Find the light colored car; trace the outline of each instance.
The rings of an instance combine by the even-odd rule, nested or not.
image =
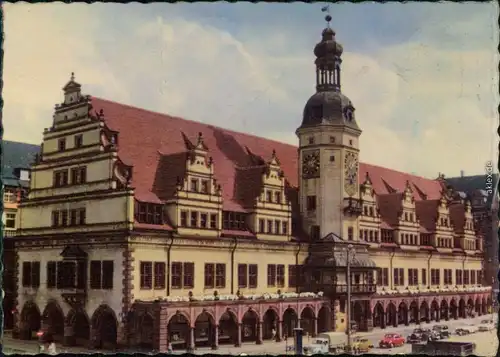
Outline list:
[[[474,325],[470,324],[465,324],[467,325],[463,325],[457,328],[455,331],[457,335],[463,335],[472,334],[478,332],[478,327]]]
[[[490,321],[482,321],[480,325],[478,327],[478,331],[482,332],[494,330],[496,327],[494,323]]]

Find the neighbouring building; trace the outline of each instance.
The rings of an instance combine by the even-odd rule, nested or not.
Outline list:
[[[40,328],[68,344],[145,346],[163,352],[170,340],[176,348],[192,349],[205,344],[217,348],[221,343],[263,342],[275,329],[279,336],[290,335],[298,324],[311,334],[329,330],[343,331],[346,327],[347,265],[350,265],[352,288],[352,323],[362,330],[440,319],[459,318],[485,313],[491,303],[490,287],[482,286],[483,238],[473,221],[471,204],[446,185],[443,177],[433,180],[359,162],[360,129],[352,102],[341,92],[341,46],[335,39],[335,33],[327,26],[314,50],[316,61],[316,92],[305,105],[302,123],[296,123],[299,147],[153,112],[83,94],[73,76],[65,86],[63,103],[56,105],[52,126],[44,131],[42,153],[32,168],[31,190],[27,199],[21,203],[20,231],[15,240],[18,264],[17,331],[21,338],[29,338]]]
[[[472,207],[472,213],[478,229],[484,238],[484,285],[491,285],[498,292],[499,285],[498,280],[498,272],[500,267],[498,253],[499,248],[498,237],[499,219],[498,215],[499,201],[498,193],[499,175],[492,172],[494,167],[486,165],[487,172],[483,175],[464,176],[448,178],[446,179],[447,183],[460,193],[463,197],[471,201]]]
[[[25,197],[29,188],[30,172],[30,166],[33,161],[35,156],[40,150],[40,146],[17,142],[2,140],[2,171],[3,193],[3,201],[2,230],[5,237],[10,237],[14,235],[16,230],[16,216],[18,212],[17,207],[21,199]],[[15,307],[14,301],[17,293],[16,289],[14,269],[15,263],[14,245],[12,240],[6,239],[3,244],[3,262],[4,266],[3,275],[3,284],[4,296],[3,300],[4,324],[4,329],[12,329],[13,325],[12,311]]]

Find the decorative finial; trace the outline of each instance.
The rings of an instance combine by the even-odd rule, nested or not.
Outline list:
[[[73,80],[75,79],[74,72],[71,72],[71,81],[75,81]]]
[[[321,8],[322,12],[326,12],[328,14],[325,17],[325,19],[327,23],[327,27],[330,27],[330,23],[332,19],[332,17],[330,15],[329,5],[325,5],[322,9]]]

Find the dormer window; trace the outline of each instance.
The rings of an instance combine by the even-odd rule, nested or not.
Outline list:
[[[198,179],[191,179],[191,191],[196,192],[198,192]]]
[[[207,180],[202,180],[201,183],[201,192],[204,193],[208,193],[209,189],[209,181]]]
[[[404,220],[407,221],[408,221],[408,214],[406,211],[404,215]]]
[[[64,151],[66,148],[66,139],[64,138],[58,140],[58,150],[60,151]]]
[[[276,193],[275,191],[275,199],[276,203],[281,203],[281,192],[277,191]]]
[[[353,140],[351,140],[353,139],[349,140],[349,145],[351,145],[352,147],[353,143]]]
[[[374,216],[374,211],[373,207],[370,207],[369,210],[370,216],[374,217],[372,216]]]
[[[272,191],[268,190],[267,192],[266,190],[266,201],[268,202],[272,202]]]
[[[114,145],[118,145],[118,135],[116,134],[112,134],[111,136],[111,140],[110,138],[112,144]]]

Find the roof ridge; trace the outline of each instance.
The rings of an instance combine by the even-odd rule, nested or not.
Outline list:
[[[131,105],[91,95],[91,98],[93,98],[113,104],[118,105],[132,109],[140,111],[163,116],[171,118],[185,121],[202,125],[206,127],[215,129],[222,130],[229,133],[234,134],[244,135],[248,137],[252,137],[258,139],[263,139],[283,145],[289,146],[296,149],[299,146],[290,144],[280,141],[273,139],[266,138],[261,136],[244,132],[233,130],[210,124],[199,121],[188,119],[178,116],[174,116],[169,114],[147,109],[146,109]]]

